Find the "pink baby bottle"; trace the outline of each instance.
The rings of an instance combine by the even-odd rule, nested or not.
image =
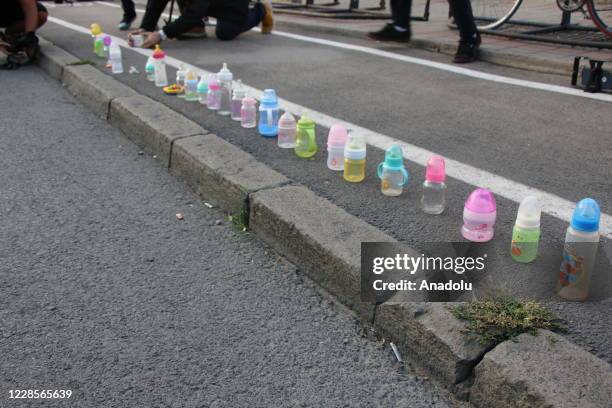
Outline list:
[[[464,224],[461,229],[462,237],[474,242],[486,242],[492,239],[494,235],[494,226],[496,218],[496,202],[493,194],[486,189],[478,188],[471,193],[465,203],[463,215]]]
[[[340,171],[344,170],[344,149],[348,138],[348,134],[347,130],[344,126],[336,124],[331,127],[328,135],[327,146],[328,155],[327,164],[328,168],[335,171]]]

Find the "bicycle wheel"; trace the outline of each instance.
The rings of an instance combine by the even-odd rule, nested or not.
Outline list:
[[[608,37],[612,37],[612,0],[587,0],[587,7],[594,24],[596,25],[598,29]]]
[[[491,29],[499,27],[510,19],[518,9],[522,2],[522,0],[472,0],[471,5],[478,29]]]

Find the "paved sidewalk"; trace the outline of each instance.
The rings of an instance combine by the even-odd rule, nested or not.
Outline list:
[[[0,210],[3,218],[0,239],[0,407],[24,406],[24,401],[7,399],[9,389],[72,389],[72,403],[55,402],[53,406],[114,407],[191,407],[374,406],[447,407],[449,403],[427,379],[409,370],[399,373],[392,352],[361,336],[361,327],[347,311],[325,297],[292,265],[277,256],[250,235],[232,229],[219,210],[207,208],[191,191],[155,160],[142,153],[119,132],[87,110],[41,70],[29,67],[0,75],[0,119]],[[51,402],[29,400],[27,406],[51,406]],[[177,220],[175,213],[184,213],[184,221]]]
[[[612,59],[612,50],[577,47],[533,41],[511,39],[499,36],[484,35],[481,58],[486,61],[519,68],[527,68],[545,72],[569,74],[574,56],[587,55],[595,58]],[[416,21],[412,23],[413,39],[412,46],[436,51],[447,54],[454,54],[459,34],[447,26],[448,5],[447,0],[431,0],[430,15],[428,22]],[[309,29],[318,33],[345,35],[355,37],[364,37],[367,32],[377,30],[383,25],[385,20],[362,20],[340,19],[293,15],[278,12],[277,17],[278,27],[287,30],[292,28]],[[517,19],[557,24],[561,21],[561,12],[553,0],[530,0],[523,3],[513,18]],[[423,16],[425,0],[416,0],[413,4],[413,17]],[[587,27],[593,27],[590,21],[583,18],[582,14],[574,13],[571,21]],[[360,8],[374,7],[379,4],[379,0],[360,0]],[[348,0],[342,0],[338,8],[348,9]],[[326,3],[317,0],[316,4]],[[387,0],[387,12],[390,6]]]

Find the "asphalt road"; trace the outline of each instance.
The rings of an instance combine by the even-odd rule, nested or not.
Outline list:
[[[573,201],[586,196],[596,198],[606,214],[612,209],[611,158],[612,117],[609,103],[479,80],[412,64],[290,39],[251,32],[241,36],[236,41],[221,43],[214,38],[166,43],[165,48],[169,55],[215,72],[226,61],[236,77],[259,89],[274,87],[282,98],[439,153],[451,158]],[[370,146],[368,152],[368,178],[358,185],[349,184],[325,167],[325,148],[326,128],[317,127],[320,152],[313,160],[299,160],[292,153],[275,148],[275,141],[259,137],[255,131],[242,129],[236,123],[174,97],[166,96],[139,75],[123,74],[115,78],[138,91],[171,107],[291,178],[398,239],[415,246],[424,242],[459,241],[463,202],[474,186],[452,178],[448,179],[449,205],[444,215],[433,217],[422,214],[418,204],[424,168],[414,163],[407,162],[412,179],[405,193],[397,200],[381,196],[374,169],[383,157],[383,151]],[[569,334],[576,342],[612,362],[612,352],[607,345],[612,339],[611,303],[612,275],[609,264],[612,242],[603,238],[599,259],[604,271],[594,277],[590,302],[568,306],[553,304],[572,329]],[[491,276],[496,286],[515,288],[528,295],[536,276],[539,284],[557,275],[540,260],[531,265],[516,265],[507,254],[518,203],[499,197],[496,239],[499,254]],[[97,21],[110,35],[125,36],[114,28],[121,10],[97,4],[85,4],[80,7],[54,7],[50,14],[83,27]],[[80,58],[93,60],[90,36],[50,23],[41,31],[44,36]],[[567,78],[522,71],[479,62],[470,67],[486,72],[555,84],[567,84]],[[542,221],[542,241],[553,246],[563,239],[567,223],[544,213]],[[449,57],[403,47],[384,48],[400,54],[447,62]],[[145,57],[129,50],[124,50],[124,65],[144,68]],[[353,44],[380,47],[368,41],[331,38]],[[108,73],[98,61],[96,67]],[[175,75],[169,68],[169,78]]]
[[[452,407],[432,383],[409,369],[400,371],[389,349],[362,336],[362,329],[350,313],[322,294],[301,272],[249,234],[240,232],[225,221],[219,209],[210,209],[179,180],[170,175],[155,159],[143,153],[115,129],[90,113],[40,70],[32,67],[0,75],[0,142],[0,209],[3,219],[0,238],[0,406],[191,407],[371,406]],[[72,389],[71,404],[8,400],[9,389],[50,389]],[[174,215],[185,214],[182,222]]]

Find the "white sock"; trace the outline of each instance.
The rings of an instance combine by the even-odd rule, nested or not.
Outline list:
[[[404,28],[394,24],[394,29],[399,32],[405,32],[409,30],[406,28]]]

